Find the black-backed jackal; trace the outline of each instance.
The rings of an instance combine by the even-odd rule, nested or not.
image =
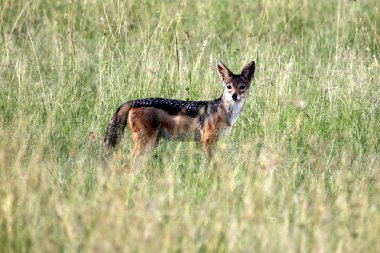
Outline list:
[[[148,151],[161,138],[170,138],[179,139],[190,138],[201,142],[205,151],[208,161],[211,159],[216,141],[221,134],[225,132],[229,132],[241,112],[250,88],[250,85],[254,77],[255,69],[255,62],[251,61],[245,66],[240,74],[234,74],[221,62],[217,60],[217,68],[224,85],[223,93],[220,97],[214,100],[206,101],[188,101],[160,98],[151,98],[127,101],[118,108],[108,127],[104,142],[107,149],[113,148],[119,143],[127,124],[129,125],[134,141],[134,147],[131,158]]]

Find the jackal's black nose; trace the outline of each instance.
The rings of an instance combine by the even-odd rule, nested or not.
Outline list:
[[[232,98],[235,102],[237,99],[237,94],[233,94],[232,97]]]

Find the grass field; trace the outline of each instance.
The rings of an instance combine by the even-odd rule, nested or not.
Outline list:
[[[69,0],[51,1],[0,0],[0,252],[313,252],[380,252],[380,5],[378,0],[242,1],[132,1]],[[126,100],[154,96],[196,100],[212,99],[221,95],[222,85],[214,64],[220,59],[237,72],[252,59],[257,62],[257,72],[248,101],[230,136],[219,141],[215,159],[210,166],[205,166],[204,157],[198,145],[192,142],[162,142],[149,160],[130,172],[122,167],[133,146],[130,134],[126,133],[119,150],[107,167],[102,164],[101,141],[108,123],[117,107]]]

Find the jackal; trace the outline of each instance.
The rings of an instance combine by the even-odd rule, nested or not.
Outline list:
[[[161,98],[150,98],[127,101],[117,109],[108,127],[104,141],[106,148],[112,149],[119,143],[125,128],[128,123],[134,142],[134,147],[131,156],[131,158],[149,151],[151,147],[155,145],[160,138],[175,139],[193,139],[202,143],[204,150],[209,162],[212,157],[215,144],[221,134],[230,131],[237,118],[241,112],[249,91],[251,83],[254,77],[255,69],[255,62],[251,61],[245,66],[240,74],[233,74],[227,66],[221,62],[217,60],[217,69],[223,82],[223,92],[221,96],[213,100],[205,101],[189,101]]]

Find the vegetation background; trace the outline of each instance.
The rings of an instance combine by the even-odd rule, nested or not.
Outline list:
[[[380,143],[380,4],[378,0],[320,0],[194,1],[42,0],[0,0],[0,252],[352,252],[380,252],[380,163],[379,159]],[[257,60],[257,72],[248,101],[230,136],[221,141],[213,164],[206,168],[200,147],[192,142],[162,142],[150,160],[133,170],[125,170],[122,165],[133,146],[128,131],[117,154],[105,167],[101,157],[101,140],[107,124],[118,106],[126,100],[154,96],[196,100],[217,98],[221,93],[222,87],[215,66],[216,59],[221,59],[235,71],[239,71],[251,59]]]

